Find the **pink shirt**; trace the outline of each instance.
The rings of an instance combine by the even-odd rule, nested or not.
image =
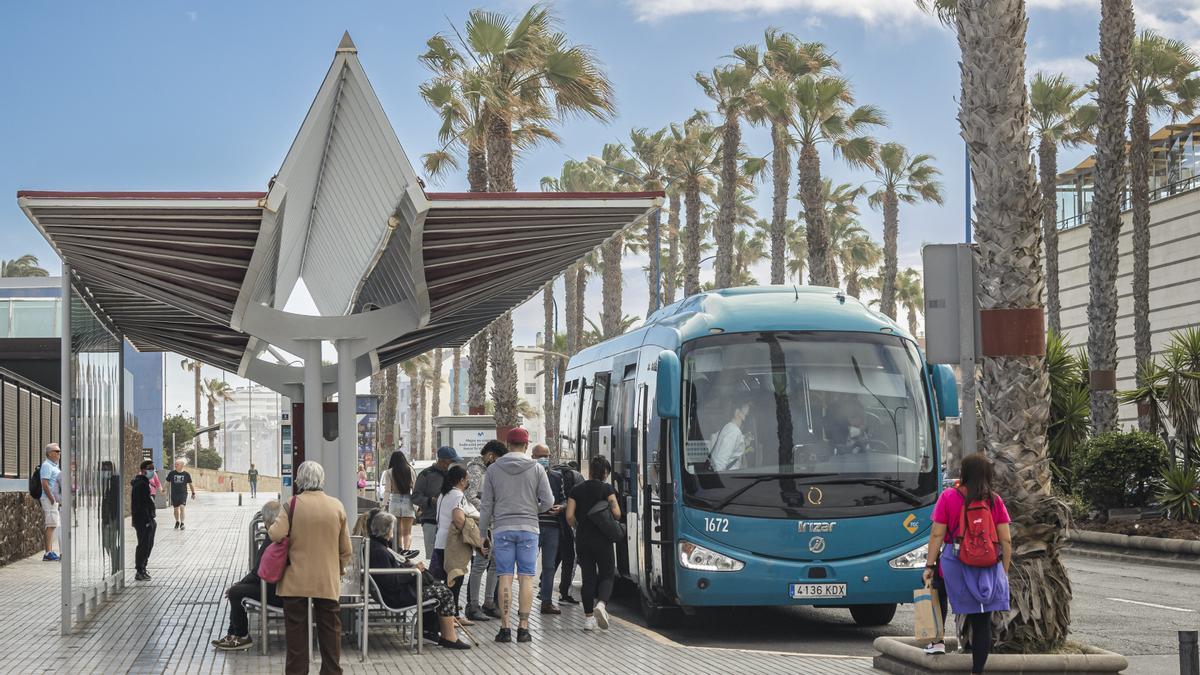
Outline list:
[[[932,515],[932,522],[943,524],[947,526],[946,542],[953,542],[956,536],[965,501],[964,495],[957,488],[948,488],[940,495]],[[993,521],[996,525],[1010,523],[1011,519],[1001,497],[994,494],[991,509]]]

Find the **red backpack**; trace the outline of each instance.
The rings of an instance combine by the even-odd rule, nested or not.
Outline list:
[[[974,567],[992,567],[999,561],[998,548],[998,535],[989,503],[982,500],[976,500],[967,505],[965,491],[959,490],[964,498],[964,506],[961,514],[957,536],[958,545],[957,558],[963,564]]]

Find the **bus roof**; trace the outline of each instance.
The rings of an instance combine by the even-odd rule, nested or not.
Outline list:
[[[716,329],[725,333],[772,331],[813,331],[878,332],[886,328],[893,334],[912,338],[902,326],[858,300],[833,287],[776,285],[736,287],[697,294],[656,311],[637,329],[584,350],[571,360],[584,363],[611,353],[622,352],[649,342],[669,347],[710,334]]]

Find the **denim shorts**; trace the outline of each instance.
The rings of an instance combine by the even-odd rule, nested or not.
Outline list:
[[[511,576],[515,566],[517,575],[524,576],[536,576],[539,534],[534,532],[518,531],[504,531],[494,534],[494,548],[493,555],[496,565],[496,575],[501,576]]]

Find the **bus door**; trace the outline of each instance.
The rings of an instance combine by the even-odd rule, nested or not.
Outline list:
[[[642,520],[644,533],[643,593],[654,602],[669,601],[673,582],[673,535],[671,517],[673,504],[670,471],[670,427],[653,412],[654,392],[649,385],[643,385],[638,407],[641,420],[643,493],[644,497],[644,511]]]
[[[612,388],[610,399],[612,426],[612,483],[617,493],[622,512],[622,520],[627,526],[627,541],[617,545],[617,571],[625,577],[638,570],[637,559],[637,544],[640,536],[637,518],[637,499],[639,495],[636,483],[636,459],[639,448],[636,407],[637,401],[637,352],[616,358],[612,374],[614,378],[620,377]]]

